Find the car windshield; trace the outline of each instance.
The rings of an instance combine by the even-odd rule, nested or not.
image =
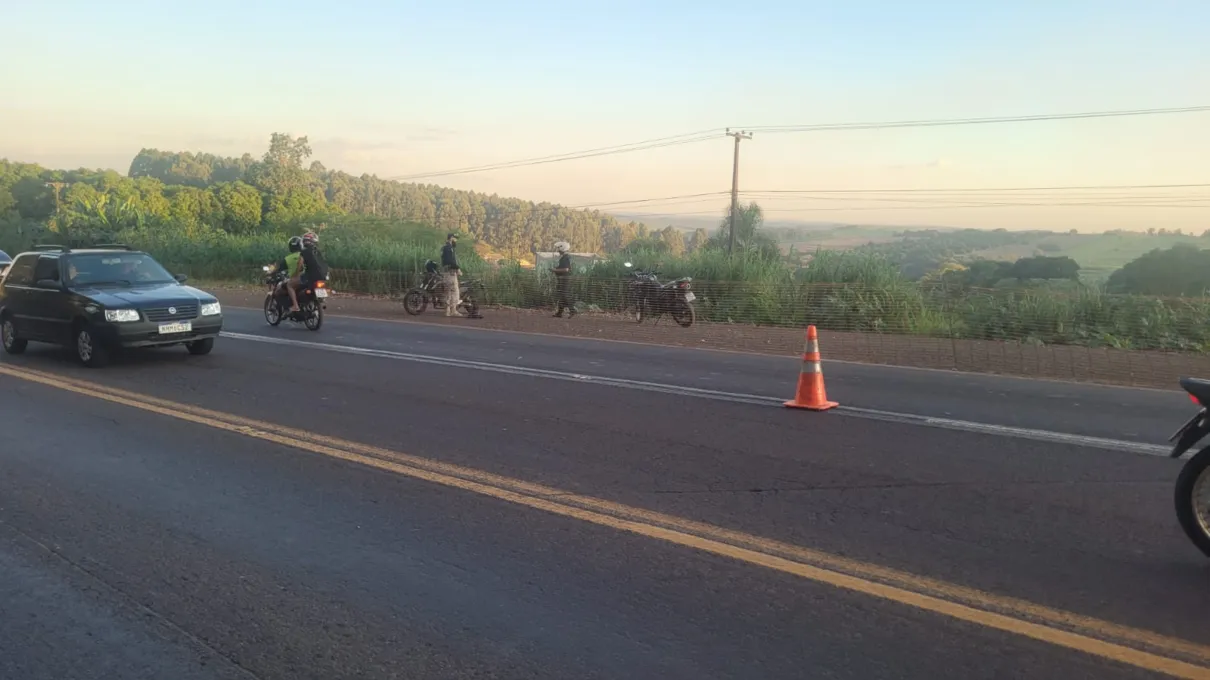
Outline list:
[[[154,284],[175,282],[174,277],[150,256],[142,253],[109,253],[81,254],[72,255],[68,265],[68,283],[75,286],[98,285],[121,285]]]

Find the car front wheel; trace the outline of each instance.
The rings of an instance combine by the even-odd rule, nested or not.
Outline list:
[[[26,340],[17,338],[15,326],[11,319],[6,318],[0,324],[0,340],[6,353],[15,355],[20,354],[26,350],[28,343]]]
[[[209,354],[212,350],[214,345],[214,338],[207,338],[186,343],[186,347],[190,354],[196,356],[201,356]]]
[[[83,365],[89,368],[101,368],[109,363],[109,351],[101,345],[88,326],[82,325],[77,327],[74,336],[74,347],[78,361]]]

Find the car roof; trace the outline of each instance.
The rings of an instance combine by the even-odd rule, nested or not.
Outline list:
[[[6,253],[2,250],[0,250],[0,263],[8,263],[12,261],[12,258]]]

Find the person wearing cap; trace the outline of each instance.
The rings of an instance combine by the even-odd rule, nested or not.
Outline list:
[[[460,269],[455,252],[457,239],[456,234],[451,232],[447,236],[447,241],[441,252],[441,263],[444,275],[443,282],[445,297],[445,313],[446,317],[462,315],[457,308],[461,301],[458,279]]]
[[[577,313],[572,303],[570,289],[571,257],[569,253],[570,245],[564,241],[560,241],[555,244],[555,250],[560,256],[557,264],[552,270],[556,278],[556,312],[553,317],[562,318],[565,307],[568,311],[568,318],[573,317]]]

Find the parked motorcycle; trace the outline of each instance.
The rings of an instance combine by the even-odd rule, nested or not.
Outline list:
[[[667,312],[681,327],[691,327],[695,321],[696,315],[693,303],[697,299],[691,288],[692,277],[683,277],[662,285],[658,280],[659,272],[651,271],[635,270],[632,274],[635,280],[629,285],[627,296],[633,298],[637,308],[637,322],[641,323],[648,318],[657,318]],[[624,266],[629,269],[633,266],[631,262],[625,262]]]
[[[430,304],[436,309],[445,309],[445,295],[443,278],[436,270],[429,270],[423,274],[419,285],[412,287],[405,293],[403,301],[405,311],[410,315],[418,315],[424,312]],[[481,281],[474,279],[467,279],[459,281],[459,290],[462,299],[459,308],[465,310],[470,318],[482,318],[476,299],[481,297],[484,287]]]
[[[328,285],[330,276],[298,291],[299,312],[290,312],[291,301],[288,293],[283,286],[279,288],[279,284],[288,279],[287,272],[266,264],[262,269],[266,273],[265,282],[269,287],[264,303],[264,313],[267,323],[272,326],[277,326],[284,320],[301,323],[309,330],[318,331],[323,323],[326,300],[333,292]]]
[[[1177,479],[1174,496],[1176,512],[1180,525],[1188,537],[1205,555],[1210,556],[1210,446],[1206,446],[1188,460],[1183,467]],[[1179,383],[1199,409],[1198,413],[1183,425],[1169,440],[1176,442],[1169,457],[1178,458],[1210,433],[1210,380],[1191,378],[1180,378]]]

